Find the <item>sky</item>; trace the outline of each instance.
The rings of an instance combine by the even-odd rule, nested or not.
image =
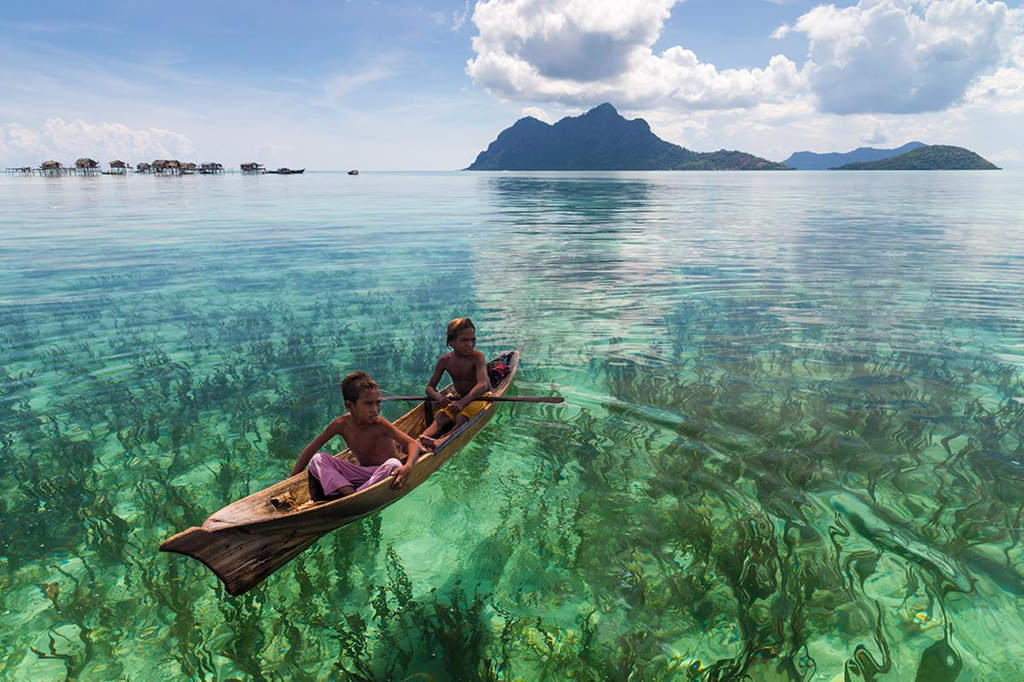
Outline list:
[[[0,164],[6,167],[90,157],[103,163],[119,158],[132,163],[162,158],[221,163],[231,169],[246,161],[309,169],[446,170],[465,168],[505,128],[527,114],[551,123],[609,101],[627,118],[645,118],[657,136],[695,151],[737,149],[779,162],[795,151],[848,151],[860,146],[895,147],[910,141],[964,146],[1005,168],[1024,168],[1024,0],[500,0],[345,0],[286,3],[269,0],[40,2],[5,2],[0,9]]]

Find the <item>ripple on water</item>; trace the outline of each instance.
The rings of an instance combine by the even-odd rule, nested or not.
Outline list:
[[[195,679],[279,677],[602,679],[772,679],[785,669],[791,679],[954,679],[1022,676],[1021,547],[1024,263],[1019,176],[1000,174],[649,173],[363,174],[357,184],[342,175],[310,173],[289,184],[232,175],[211,179],[124,178],[125,182],[0,178],[4,239],[0,259],[0,583],[5,595],[0,678],[144,677],[156,659],[174,676]],[[232,600],[199,564],[153,551],[160,540],[285,474],[300,450],[342,406],[336,379],[358,367],[403,393],[421,388],[444,346],[444,323],[465,314],[477,321],[481,349],[520,348],[519,395],[564,394],[562,405],[505,405],[485,431],[431,481],[385,513],[326,537],[252,593]]]

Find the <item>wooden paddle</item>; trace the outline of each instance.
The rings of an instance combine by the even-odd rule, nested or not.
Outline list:
[[[564,402],[564,397],[558,396],[481,396],[473,400],[499,402],[516,402],[539,403],[560,403]],[[381,400],[424,401],[430,400],[427,396],[410,396],[386,395],[381,397]]]

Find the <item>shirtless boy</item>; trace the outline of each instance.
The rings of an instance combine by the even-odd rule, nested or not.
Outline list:
[[[447,345],[453,349],[443,355],[437,362],[426,389],[427,396],[438,403],[440,408],[435,419],[421,435],[420,441],[426,448],[434,448],[438,442],[435,438],[439,435],[459,427],[485,408],[487,403],[476,399],[488,393],[491,389],[484,355],[476,349],[476,330],[470,318],[456,318],[447,325]],[[441,394],[436,387],[445,371],[451,377],[456,396]]]
[[[340,384],[348,413],[336,418],[302,450],[292,470],[292,475],[299,473],[308,466],[307,473],[311,499],[319,501],[339,498],[370,486],[395,474],[391,488],[400,490],[422,450],[419,443],[379,415],[381,398],[378,386],[366,372],[355,372],[346,376]],[[359,463],[355,463],[319,450],[332,438],[340,434]],[[398,446],[405,450],[406,458],[404,467],[398,457]]]

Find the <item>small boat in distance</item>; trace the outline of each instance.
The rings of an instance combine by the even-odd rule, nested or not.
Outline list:
[[[391,489],[391,478],[339,499],[316,503],[310,499],[306,470],[233,503],[216,512],[204,521],[201,527],[193,526],[164,541],[159,550],[180,553],[202,562],[223,582],[229,594],[238,595],[248,591],[330,531],[377,512],[415,489],[474,437],[493,416],[498,406],[498,402],[491,402],[474,417],[447,435],[436,450],[422,454],[412,468],[402,490]],[[493,397],[500,398],[510,386],[517,370],[519,358],[518,350],[502,352],[487,365]],[[394,422],[396,427],[416,439],[433,419],[433,403],[425,400]],[[337,456],[351,458],[351,452],[347,450]]]
[[[267,174],[279,174],[284,175],[297,174],[303,174],[306,168],[294,170],[286,167],[282,167],[275,170],[269,170],[264,172]]]
[[[352,169],[348,171],[347,174],[352,175],[359,175],[359,170],[356,169]]]

